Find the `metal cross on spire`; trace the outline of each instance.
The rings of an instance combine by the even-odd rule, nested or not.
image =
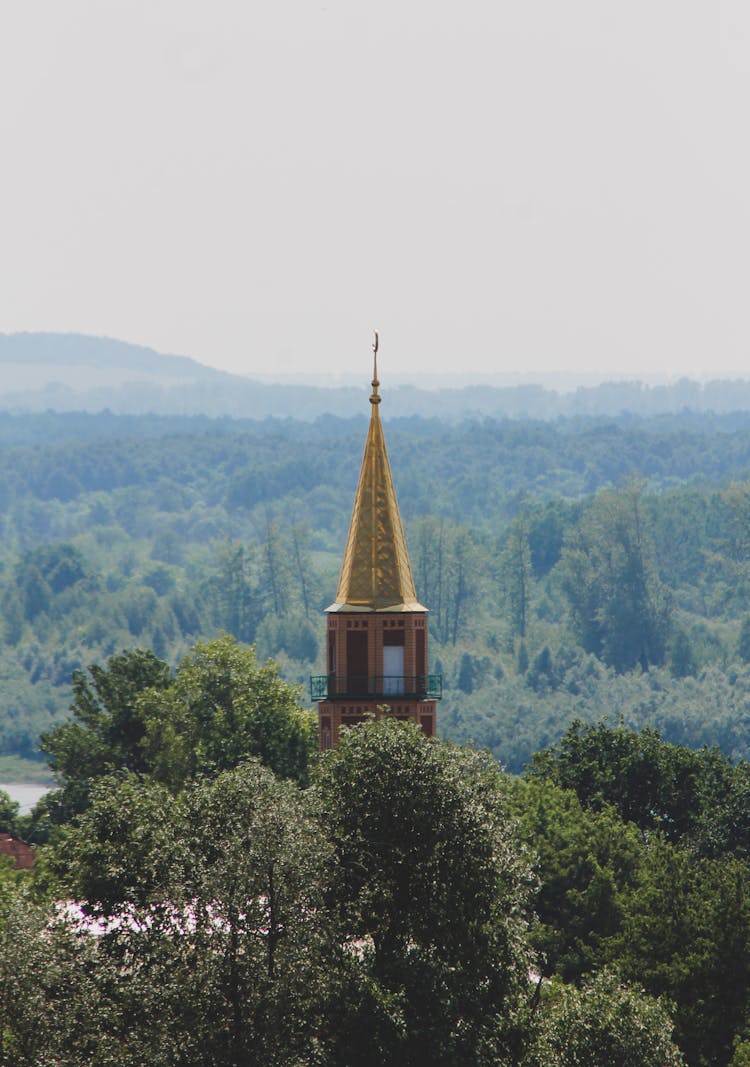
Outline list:
[[[379,404],[381,400],[378,393],[378,388],[379,384],[377,368],[377,355],[379,344],[379,338],[378,331],[374,330],[374,341],[372,346],[373,352],[373,379],[371,383],[373,390],[370,400],[371,404]]]

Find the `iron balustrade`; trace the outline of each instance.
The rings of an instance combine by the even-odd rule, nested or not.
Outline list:
[[[371,675],[363,676],[330,674],[310,677],[310,692],[312,701],[339,699],[363,699],[400,697],[407,699],[442,699],[442,675],[436,674],[407,676],[403,675]]]

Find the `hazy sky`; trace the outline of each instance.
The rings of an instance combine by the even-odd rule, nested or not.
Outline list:
[[[702,374],[750,372],[750,4],[745,0],[461,0],[316,0],[0,0],[0,331],[53,330],[105,334],[240,372],[351,371],[368,362],[372,327],[381,329],[381,370],[656,372]]]

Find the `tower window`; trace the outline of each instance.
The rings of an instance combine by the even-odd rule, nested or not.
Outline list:
[[[347,657],[346,672],[349,677],[365,678],[368,674],[368,646],[366,630],[347,631]]]

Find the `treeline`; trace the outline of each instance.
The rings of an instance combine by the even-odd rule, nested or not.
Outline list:
[[[636,476],[661,489],[688,481],[743,479],[750,470],[750,428],[744,415],[697,415],[689,413],[676,416],[560,419],[554,422],[500,419],[467,420],[455,425],[435,419],[390,417],[387,424],[389,449],[407,515],[438,514],[487,522],[513,511],[514,494],[525,493],[533,497],[576,497]],[[360,455],[366,419],[320,418],[311,424],[286,420],[252,420],[49,413],[39,416],[0,414],[0,464],[3,511],[22,498],[67,503],[86,494],[152,485],[160,478],[183,488],[203,490],[211,483],[214,499],[231,507],[252,507],[264,500],[280,500],[301,488],[347,490],[356,479],[356,456]]]
[[[354,387],[330,387],[314,384],[272,384],[223,373],[184,357],[168,355],[113,339],[70,334],[30,333],[0,336],[0,363],[11,369],[0,384],[0,403],[13,410],[44,412],[112,411],[144,414],[201,413],[216,417],[239,416],[252,411],[258,419],[269,416],[307,420],[321,416],[348,415],[356,406],[362,390]],[[541,384],[514,384],[512,375],[493,375],[467,387],[458,375],[423,377],[428,387],[389,385],[389,410],[396,416],[436,417],[454,421],[476,416],[549,419],[583,416],[617,416],[626,411],[650,416],[668,412],[736,412],[750,409],[750,382],[741,379],[700,382],[684,378],[674,382],[653,385],[637,381],[618,381],[572,388],[581,377],[569,375],[564,392]]]

